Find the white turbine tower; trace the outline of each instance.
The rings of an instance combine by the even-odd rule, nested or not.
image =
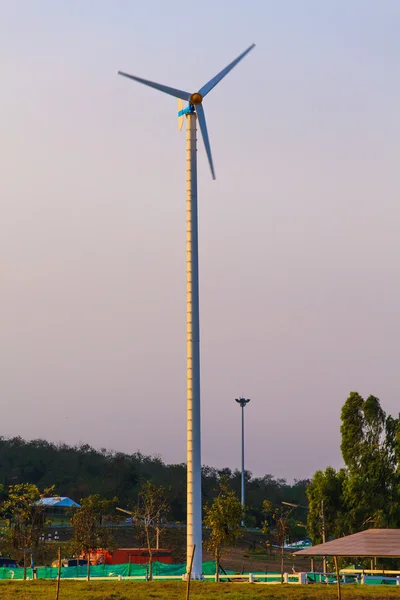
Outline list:
[[[232,62],[196,92],[192,93],[173,88],[119,71],[118,74],[178,98],[178,116],[179,128],[182,128],[184,114],[187,121],[187,241],[187,567],[188,569],[193,546],[196,546],[191,577],[197,579],[202,578],[202,507],[201,484],[200,383],[199,286],[198,261],[197,173],[196,116],[199,123],[213,179],[215,175],[204,110],[202,104],[204,98],[239,62],[256,44],[252,44]],[[182,101],[188,101],[188,106],[183,109]]]

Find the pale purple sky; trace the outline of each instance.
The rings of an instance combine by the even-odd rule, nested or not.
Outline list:
[[[217,180],[211,180],[202,144],[199,153],[202,398],[202,462],[214,466],[240,467],[240,410],[233,399],[240,394],[252,398],[246,410],[247,468],[257,475],[268,473],[291,479],[311,476],[316,469],[340,465],[340,408],[351,390],[377,395],[386,411],[396,415],[399,409],[400,206],[399,158],[400,146],[400,4],[397,0],[211,1],[100,1],[0,0],[0,111],[1,409],[0,435],[88,444],[126,452],[159,453],[166,462],[186,461],[185,318],[185,138],[177,129],[176,100],[115,75],[119,69],[193,92],[254,41],[258,47],[207,97],[206,109]]]

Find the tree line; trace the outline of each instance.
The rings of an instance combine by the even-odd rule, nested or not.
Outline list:
[[[147,456],[140,453],[128,454],[94,449],[88,445],[70,446],[63,444],[55,444],[42,440],[25,441],[19,437],[8,439],[0,436],[0,483],[4,488],[17,483],[32,483],[42,490],[54,486],[55,494],[69,497],[76,500],[95,494],[109,500],[118,497],[121,508],[134,505],[137,501],[141,485],[147,481],[165,488],[170,507],[169,518],[172,522],[186,523],[186,464],[166,464],[158,457]],[[269,499],[273,505],[280,505],[282,501],[300,504],[307,503],[306,490],[309,480],[301,480],[291,483],[268,474],[262,477],[254,477],[251,472],[246,471],[246,526],[262,528],[265,518],[265,513],[262,507],[265,499]],[[220,469],[204,466],[202,470],[202,494],[203,505],[210,504],[217,495],[221,478],[227,481],[228,487],[240,497],[241,471],[226,468]],[[298,520],[305,522],[306,514],[299,511]]]

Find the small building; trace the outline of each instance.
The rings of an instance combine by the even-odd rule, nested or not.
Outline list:
[[[45,514],[49,516],[61,516],[66,514],[69,509],[74,508],[79,508],[80,506],[77,502],[67,497],[57,496],[52,497],[41,498],[39,502],[41,505],[45,507]]]

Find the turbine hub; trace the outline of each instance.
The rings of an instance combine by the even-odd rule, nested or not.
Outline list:
[[[202,103],[203,96],[199,93],[197,92],[190,95],[189,102],[194,105],[198,105]]]

